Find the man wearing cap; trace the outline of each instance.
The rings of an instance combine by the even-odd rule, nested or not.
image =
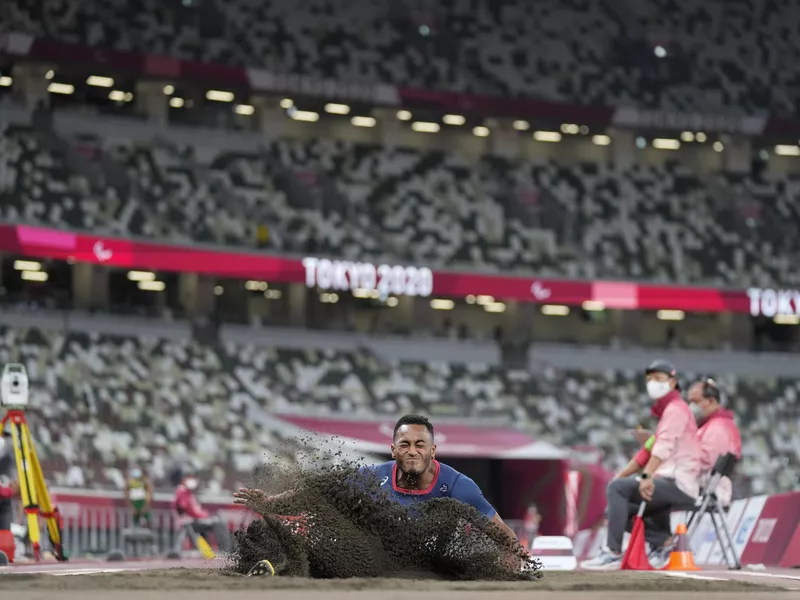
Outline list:
[[[616,570],[621,566],[623,537],[642,501],[647,502],[644,516],[646,521],[645,538],[652,548],[666,550],[671,538],[669,516],[672,511],[691,508],[699,492],[699,477],[701,468],[700,445],[698,440],[696,420],[689,406],[681,397],[675,367],[667,361],[657,360],[646,369],[646,386],[651,405],[650,414],[658,420],[656,431],[646,446],[647,456],[641,453],[608,485],[607,493],[608,534],[606,546],[598,556],[582,563],[580,567],[590,570]],[[636,471],[640,473],[638,477],[632,477]]]
[[[698,436],[701,453],[701,480],[705,483],[718,458],[723,455],[731,453],[741,460],[742,452],[741,435],[735,422],[733,412],[724,408],[722,394],[716,382],[711,377],[703,377],[689,388],[688,397],[691,409],[697,419],[699,426]],[[723,477],[716,488],[715,493],[719,506],[728,507],[732,499],[732,481],[727,477]]]

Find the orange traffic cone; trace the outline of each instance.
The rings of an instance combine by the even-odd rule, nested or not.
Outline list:
[[[643,501],[638,512],[634,519],[628,546],[622,560],[620,568],[623,570],[653,570],[648,557],[645,544],[645,528],[643,518],[643,513],[646,505]]]
[[[696,565],[694,559],[693,554],[689,548],[686,538],[687,529],[685,524],[679,524],[676,529],[676,547],[670,554],[669,563],[664,570],[687,571],[696,571],[700,570]]]
[[[14,562],[15,554],[15,540],[11,530],[0,530],[0,551],[3,551],[7,555],[9,562]]]

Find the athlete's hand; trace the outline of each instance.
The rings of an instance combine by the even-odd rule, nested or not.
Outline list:
[[[234,504],[238,504],[243,505],[256,502],[265,502],[270,499],[264,491],[257,489],[241,488],[236,492],[234,492]]]

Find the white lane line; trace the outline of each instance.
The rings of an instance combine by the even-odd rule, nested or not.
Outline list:
[[[727,579],[717,577],[713,577],[704,575],[699,575],[692,573],[676,571],[654,571],[666,576],[689,579],[697,580],[716,581],[727,581]]]

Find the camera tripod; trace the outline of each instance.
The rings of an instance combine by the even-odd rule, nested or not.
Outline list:
[[[46,519],[48,533],[55,557],[60,561],[67,561],[62,544],[62,520],[58,510],[52,503],[40,464],[34,448],[33,441],[23,410],[10,408],[0,423],[0,431],[9,423],[18,475],[21,499],[27,519],[28,531],[35,560],[39,561],[41,557],[39,517]]]

